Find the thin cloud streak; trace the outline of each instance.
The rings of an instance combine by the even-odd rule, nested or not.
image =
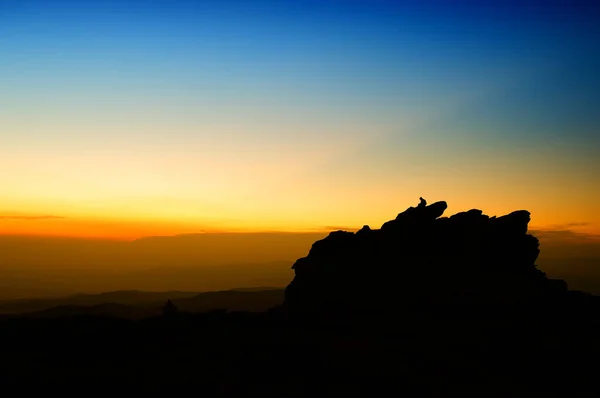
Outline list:
[[[535,236],[541,240],[553,240],[565,242],[600,242],[600,235],[598,234],[589,233],[574,231],[570,229],[566,228],[560,229],[538,229],[530,230],[529,233]]]

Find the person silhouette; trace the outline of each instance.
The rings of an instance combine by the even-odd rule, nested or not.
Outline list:
[[[420,199],[420,203],[419,203],[418,207],[425,207],[427,204],[426,200],[421,197],[418,199]]]

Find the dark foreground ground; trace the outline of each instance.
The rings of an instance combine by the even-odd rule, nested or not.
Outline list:
[[[462,310],[442,309],[346,316],[306,317],[287,315],[277,311],[262,313],[230,313],[178,314],[135,321],[94,316],[65,317],[54,319],[5,319],[0,322],[0,380],[5,396],[35,392],[88,395],[132,393],[185,393],[197,396],[389,396],[405,394],[409,396],[598,396],[600,392],[599,374],[600,364],[600,312],[596,303],[578,301],[576,305],[547,303],[543,305]]]

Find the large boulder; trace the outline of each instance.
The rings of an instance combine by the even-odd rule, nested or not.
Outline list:
[[[485,215],[482,210],[475,209],[442,218],[447,202],[438,202],[428,206],[422,200],[418,206],[409,208],[377,230],[365,226],[356,233],[341,231],[332,232],[328,237],[314,243],[307,256],[296,261],[294,265],[295,277],[287,288],[283,307],[292,311],[372,310],[405,307],[425,303],[493,303],[516,302],[535,299],[566,290],[566,285],[547,280],[544,273],[537,269],[535,262],[539,254],[539,240],[526,233],[531,213],[522,209],[497,218]]]

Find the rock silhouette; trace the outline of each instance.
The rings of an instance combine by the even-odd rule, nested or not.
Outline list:
[[[287,287],[283,307],[292,311],[319,312],[332,312],[364,310],[369,312],[427,305],[462,306],[502,305],[536,301],[567,292],[566,282],[548,279],[542,271],[538,270],[535,263],[540,251],[538,239],[526,233],[531,214],[524,209],[499,217],[490,217],[475,209],[442,218],[448,204],[442,200],[428,206],[422,197],[418,206],[409,208],[375,231],[366,225],[357,232],[334,231],[324,239],[314,243],[307,257],[298,259],[293,266],[295,277]]]

